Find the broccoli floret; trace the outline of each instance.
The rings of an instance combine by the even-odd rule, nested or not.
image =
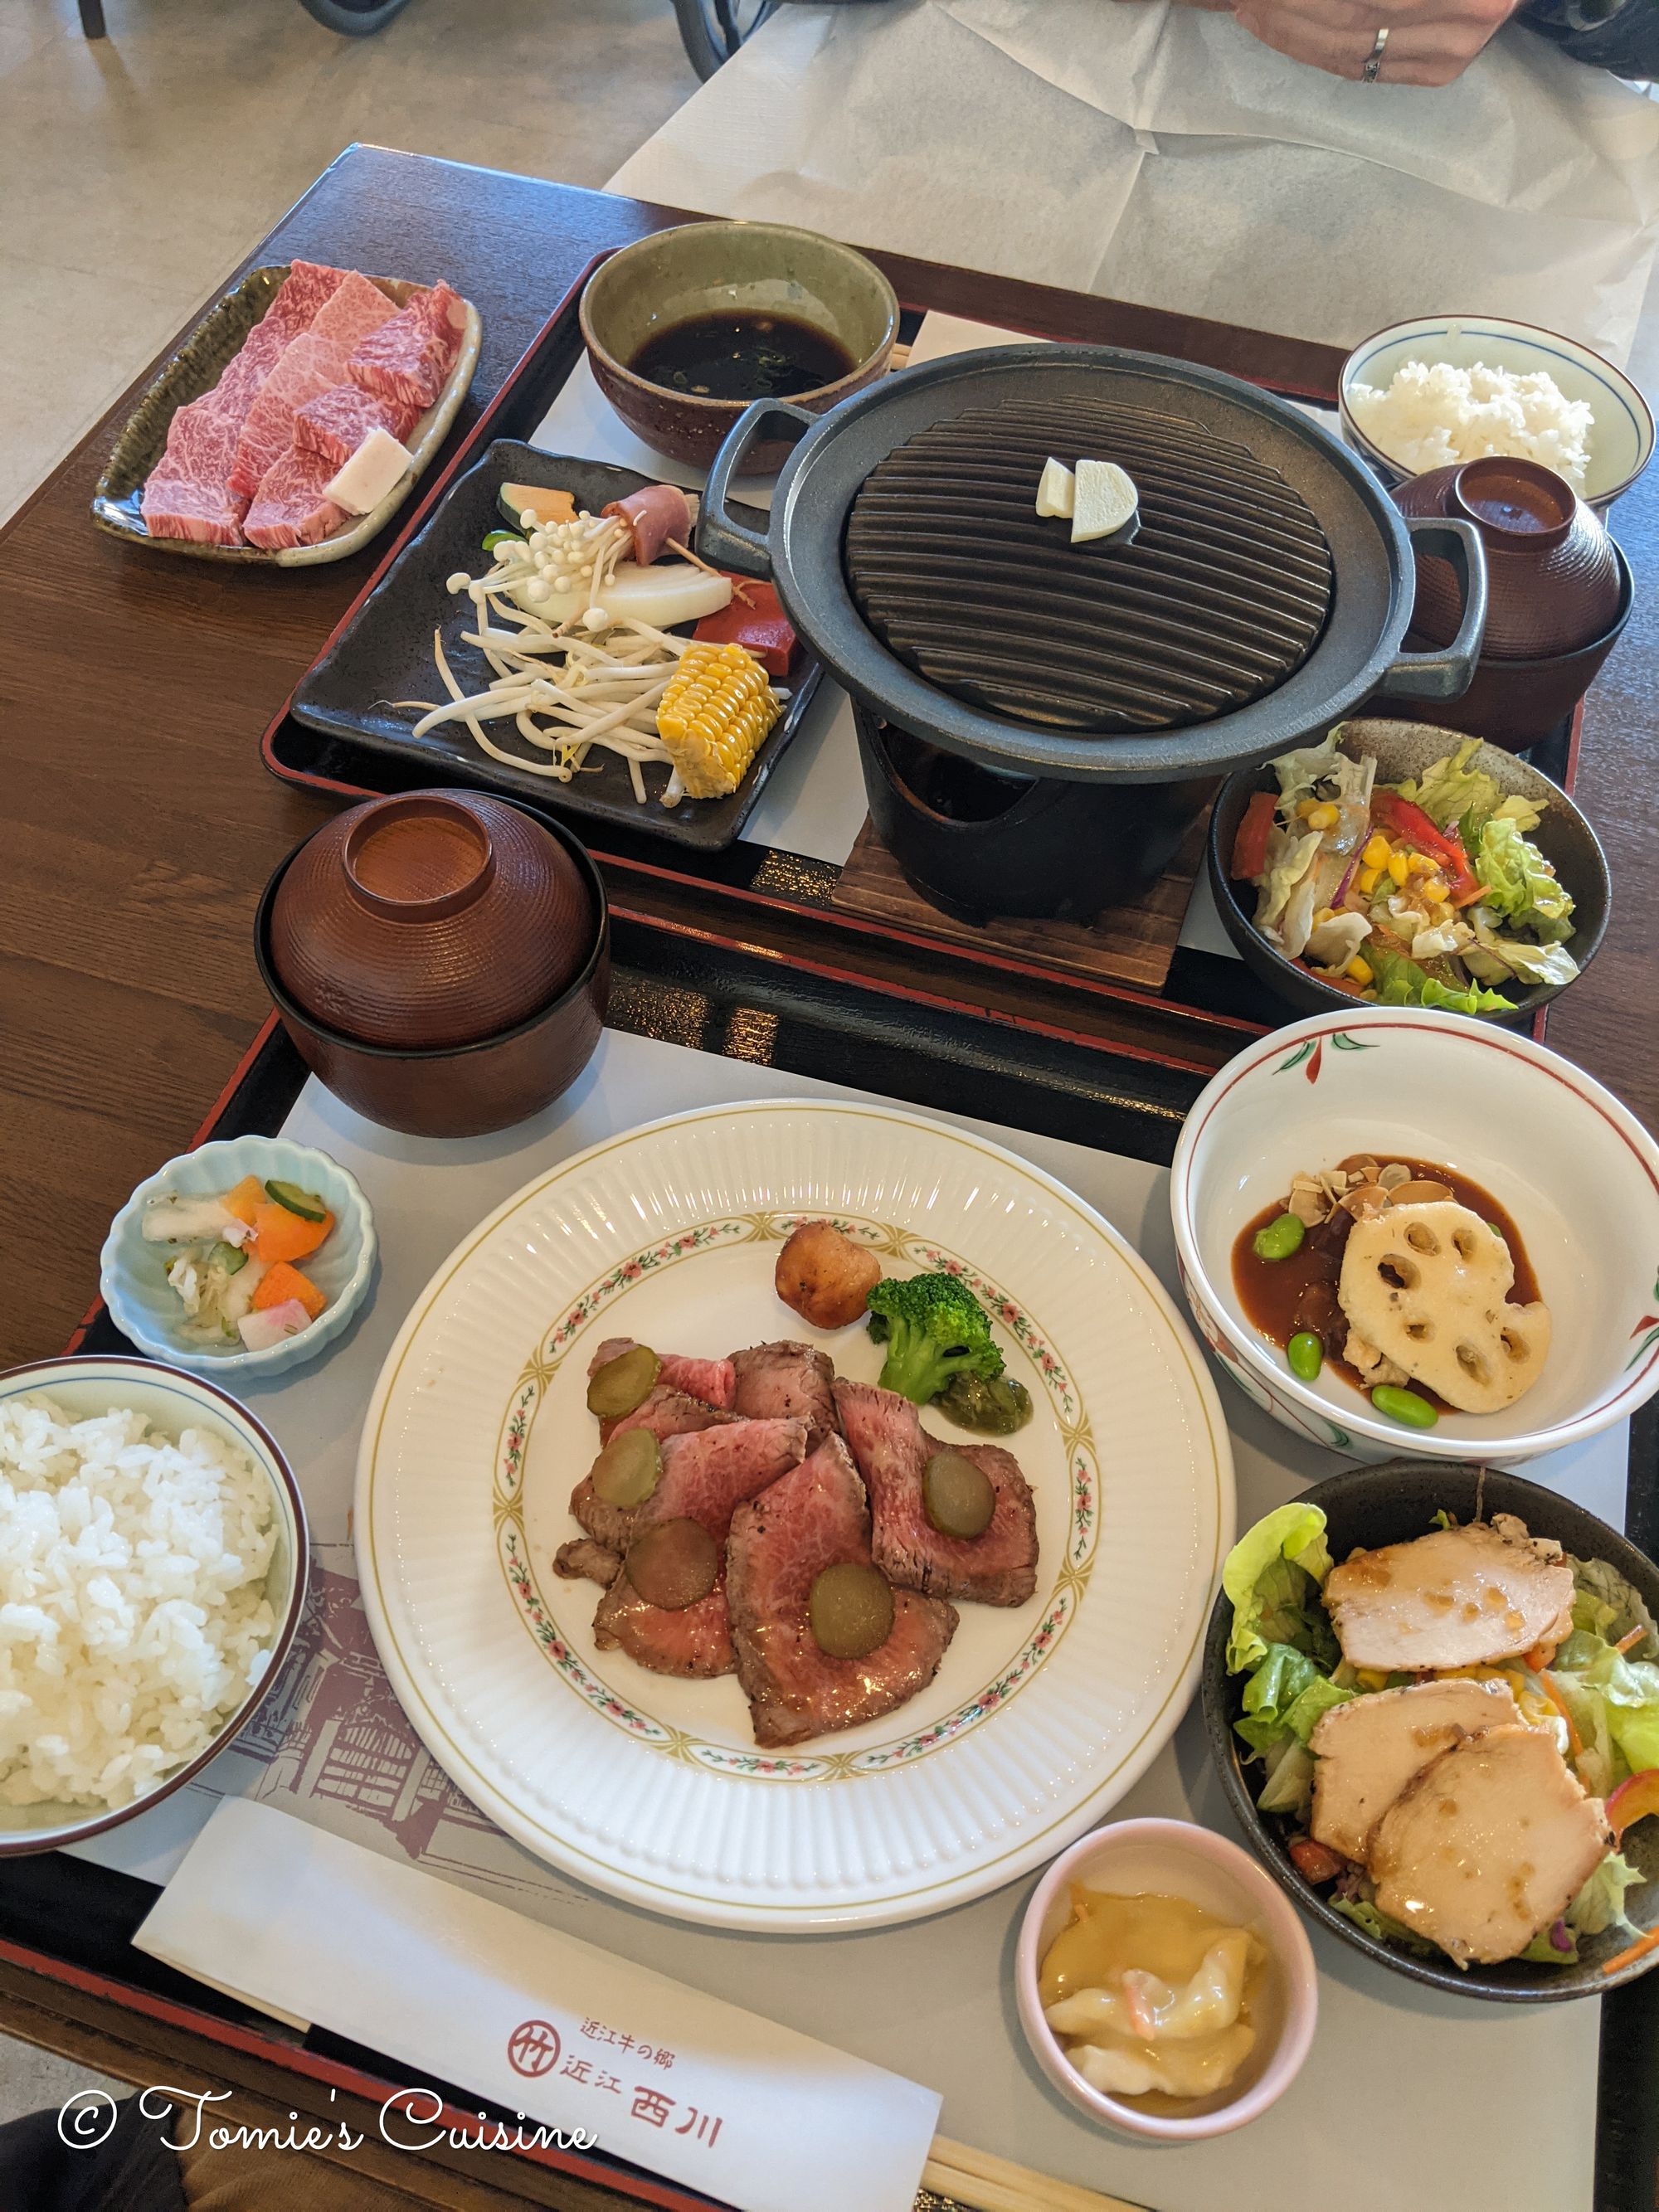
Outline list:
[[[1032,1408],[1030,1394],[1022,1384],[1006,1376],[988,1380],[970,1370],[957,1374],[938,1399],[939,1409],[960,1425],[988,1435],[1012,1434],[1030,1418]]]
[[[923,1405],[937,1396],[957,1373],[971,1372],[990,1381],[1000,1375],[1005,1363],[993,1340],[989,1319],[969,1290],[957,1278],[940,1271],[902,1279],[884,1279],[869,1292],[870,1336],[889,1346],[879,1384]]]

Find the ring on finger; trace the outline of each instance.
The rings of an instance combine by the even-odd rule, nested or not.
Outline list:
[[[1379,78],[1389,36],[1389,26],[1378,27],[1373,46],[1364,62],[1361,74],[1361,81],[1368,84],[1375,83]]]

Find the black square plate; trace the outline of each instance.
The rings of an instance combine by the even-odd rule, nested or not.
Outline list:
[[[379,585],[302,680],[291,710],[307,726],[440,775],[546,807],[578,821],[647,832],[707,852],[732,844],[799,724],[821,676],[820,664],[801,647],[789,679],[790,699],[737,792],[719,799],[684,799],[671,810],[658,803],[667,770],[652,763],[643,769],[649,796],[643,806],[635,799],[625,760],[596,747],[588,764],[568,785],[496,761],[478,749],[464,726],[443,724],[418,739],[411,733],[419,712],[393,708],[393,699],[438,701],[444,690],[433,659],[433,632],[441,629],[455,679],[470,692],[486,688],[492,674],[479,649],[457,641],[471,605],[447,590],[447,579],[456,571],[480,574],[488,565],[481,544],[487,531],[505,526],[497,495],[507,481],[569,489],[579,508],[596,512],[652,480],[620,466],[549,453],[521,441],[498,441],[453,484],[423,528],[403,548]],[[489,735],[503,750],[535,757],[510,723],[492,725]],[[765,517],[747,512],[744,518],[763,527]]]

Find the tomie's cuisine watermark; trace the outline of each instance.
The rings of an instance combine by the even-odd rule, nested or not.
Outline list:
[[[290,2110],[285,2124],[261,2126],[228,2124],[215,2118],[211,2108],[232,2097],[234,2092],[197,2092],[157,2084],[139,2092],[137,2105],[143,2118],[167,2131],[162,2141],[173,2150],[189,2150],[201,2145],[215,2149],[353,2152],[368,2138],[341,2118],[307,2117]],[[437,2092],[422,2086],[398,2089],[377,2109],[375,2131],[380,2141],[395,2148],[423,2153],[439,2148],[520,2151],[539,2149],[592,2151],[599,2140],[594,2130],[557,2130],[528,2122],[521,2112],[510,2123],[484,2114],[455,2117]],[[58,2129],[61,2140],[73,2149],[94,2150],[111,2137],[120,2114],[116,2100],[103,2089],[88,2088],[73,2094],[58,2111]]]

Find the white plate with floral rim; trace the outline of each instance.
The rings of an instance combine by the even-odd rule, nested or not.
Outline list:
[[[1234,1525],[1229,1438],[1204,1359],[1173,1304],[1131,1246],[1064,1186],[994,1144],[902,1112],[847,1102],[721,1104],[607,1139],[526,1186],[461,1243],[417,1298],[376,1383],[361,1445],[354,1524],[363,1596],[382,1662],[415,1727],[455,1783],[509,1833],[555,1866],[646,1908],[717,1924],[787,1933],[892,1922],[944,1910],[1024,1875],[1097,1820],[1139,1776],[1172,1732],[1194,1683],[1206,1611]],[[593,1644],[594,1585],[558,1581],[551,1554],[576,1529],[568,1500],[598,1448],[584,1394],[588,1357],[603,1337],[627,1334],[663,1350],[709,1358],[784,1336],[822,1343],[842,1374],[874,1381],[883,1357],[862,1329],[814,1333],[776,1300],[772,1278],[780,1243],[799,1219],[830,1216],[880,1253],[890,1273],[959,1267],[992,1310],[1010,1371],[1031,1390],[1035,1414],[1012,1443],[1036,1497],[1040,1557],[1036,1595],[1017,1610],[969,1604],[933,1683],[895,1714],[778,1755],[758,1751],[736,1678],[696,1683],[654,1674]]]

